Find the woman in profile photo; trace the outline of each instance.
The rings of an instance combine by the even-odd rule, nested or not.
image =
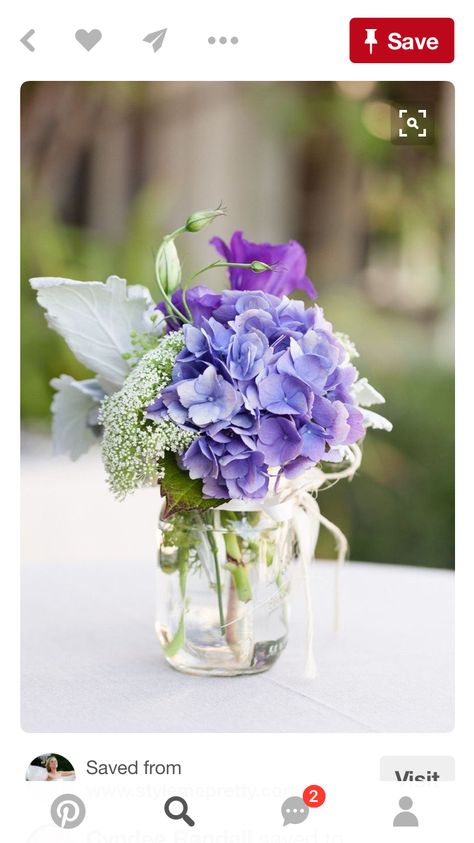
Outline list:
[[[26,781],[56,781],[68,776],[69,780],[75,780],[76,776],[74,768],[70,761],[66,757],[59,754],[45,753],[32,760],[26,771]]]
[[[58,768],[58,759],[54,756],[49,756],[46,761],[45,766],[48,774],[46,780],[49,781],[60,779],[63,777],[68,777],[75,776],[75,770],[65,771],[66,770],[60,771]]]

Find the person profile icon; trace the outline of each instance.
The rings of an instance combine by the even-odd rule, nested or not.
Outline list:
[[[409,811],[413,805],[413,801],[410,797],[404,796],[399,801],[399,805],[402,811],[395,816],[393,823],[393,827],[417,827],[419,824],[417,817]]]

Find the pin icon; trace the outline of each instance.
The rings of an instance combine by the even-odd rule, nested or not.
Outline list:
[[[373,50],[373,46],[378,43],[376,36],[377,29],[373,28],[369,28],[365,30],[366,32],[366,39],[364,43],[369,46],[370,55],[372,55]]]

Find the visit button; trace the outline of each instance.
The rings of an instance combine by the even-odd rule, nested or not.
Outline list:
[[[455,777],[454,766],[454,759],[449,756],[398,756],[390,757],[386,756],[381,758],[380,769],[380,780],[409,784],[418,783],[427,783],[445,781],[453,781]]]

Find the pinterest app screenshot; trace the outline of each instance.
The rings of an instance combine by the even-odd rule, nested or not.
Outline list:
[[[461,843],[472,840],[473,733],[472,348],[472,44],[474,16],[462,2],[363,4],[183,2],[23,2],[9,7],[2,26],[2,478],[2,840],[17,843]]]

